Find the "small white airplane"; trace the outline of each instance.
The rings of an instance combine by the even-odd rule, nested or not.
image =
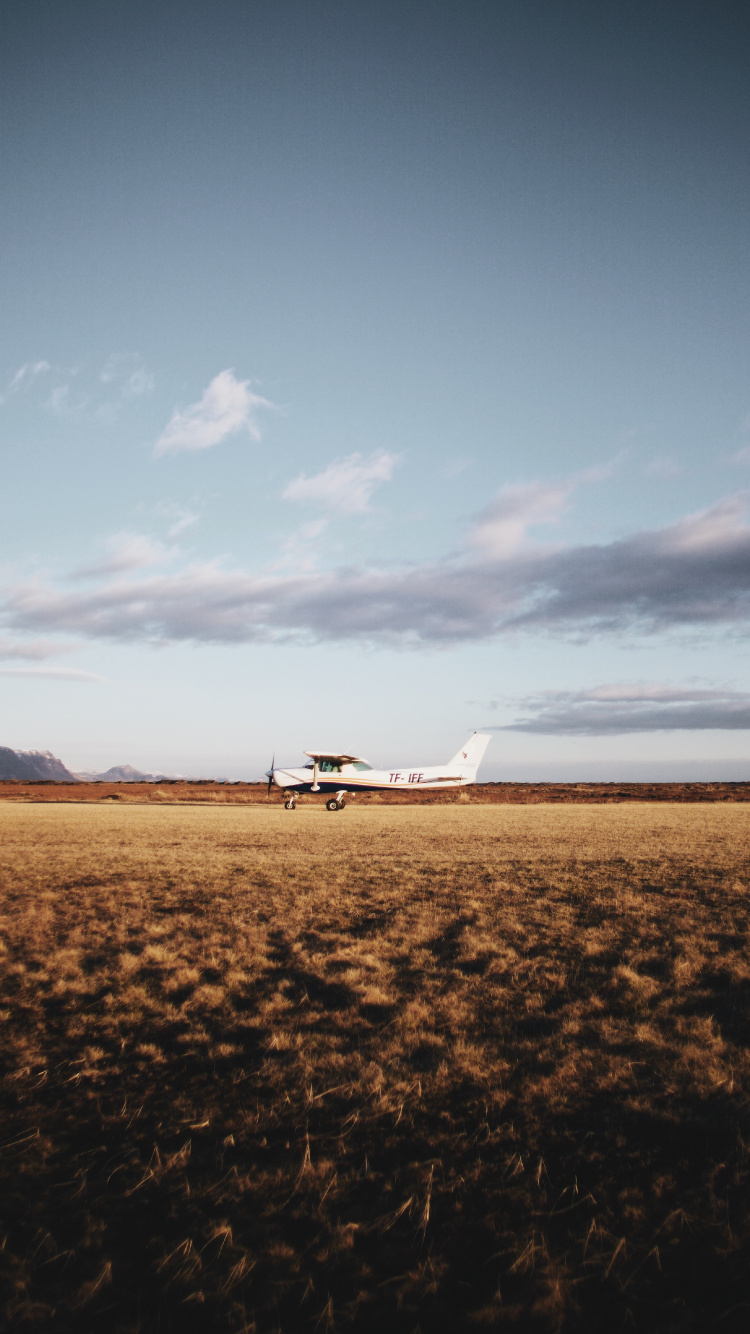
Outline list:
[[[274,760],[267,774],[269,795],[274,784],[283,790],[286,797],[285,809],[295,810],[295,797],[302,792],[333,794],[325,804],[329,811],[344,809],[346,794],[361,791],[408,789],[416,786],[434,788],[457,787],[474,783],[479,765],[491,739],[490,735],[474,732],[462,749],[444,765],[440,766],[394,770],[375,770],[365,759],[353,755],[329,752],[303,752],[313,761],[300,768],[276,769]]]

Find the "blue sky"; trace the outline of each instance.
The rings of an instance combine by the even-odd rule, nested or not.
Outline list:
[[[3,132],[0,388],[4,525],[0,531],[0,743],[20,749],[50,748],[75,769],[123,763],[171,772],[250,777],[313,746],[352,748],[380,763],[439,762],[473,729],[497,729],[482,773],[489,778],[748,777],[750,713],[747,625],[750,618],[749,17],[737,4],[461,3],[40,3],[3,7],[0,80]]]

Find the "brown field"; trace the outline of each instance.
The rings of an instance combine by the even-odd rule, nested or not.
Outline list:
[[[3,1328],[46,1332],[359,1331],[404,1334],[507,1328],[534,1331],[745,1331],[750,1323],[749,805],[709,804],[351,806],[335,816],[312,804],[290,814],[275,806],[142,804],[0,804],[0,997],[3,1121],[0,1142],[0,1261]]]

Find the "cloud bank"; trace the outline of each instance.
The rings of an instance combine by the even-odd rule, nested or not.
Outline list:
[[[728,730],[750,730],[750,693],[717,689],[695,689],[658,686],[616,684],[599,686],[585,691],[548,692],[524,702],[530,713],[512,724],[491,728],[497,731],[512,731],[550,735],[597,736],[642,732],[715,729]]]
[[[345,567],[288,574],[256,574],[229,569],[216,562],[130,578],[111,577],[92,589],[72,591],[38,578],[6,587],[0,609],[0,621],[14,631],[72,633],[89,637],[157,643],[185,641],[218,643],[351,640],[398,646],[440,645],[485,640],[502,633],[537,630],[558,636],[728,629],[745,635],[750,628],[750,527],[745,518],[749,493],[735,495],[671,525],[605,544],[542,546],[518,538],[529,520],[529,496],[519,496],[517,520],[506,492],[494,520],[489,506],[470,530],[463,548],[456,555],[399,569]],[[489,531],[494,521],[498,528],[497,542]]]
[[[190,406],[184,412],[176,411],[154,445],[154,454],[158,456],[168,453],[195,452],[216,446],[229,436],[244,430],[256,441],[261,438],[255,416],[258,409],[271,407],[270,402],[249,390],[249,381],[238,381],[231,369],[222,371],[213,378],[200,400]]]

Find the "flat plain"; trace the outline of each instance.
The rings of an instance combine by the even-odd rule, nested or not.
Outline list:
[[[0,1038],[2,1117],[0,1144],[0,1264],[4,1328],[52,1331],[367,1331],[539,1330],[744,1331],[750,1320],[750,954],[750,804],[351,806],[334,816],[312,803],[292,813],[259,805],[35,804],[0,802]]]

